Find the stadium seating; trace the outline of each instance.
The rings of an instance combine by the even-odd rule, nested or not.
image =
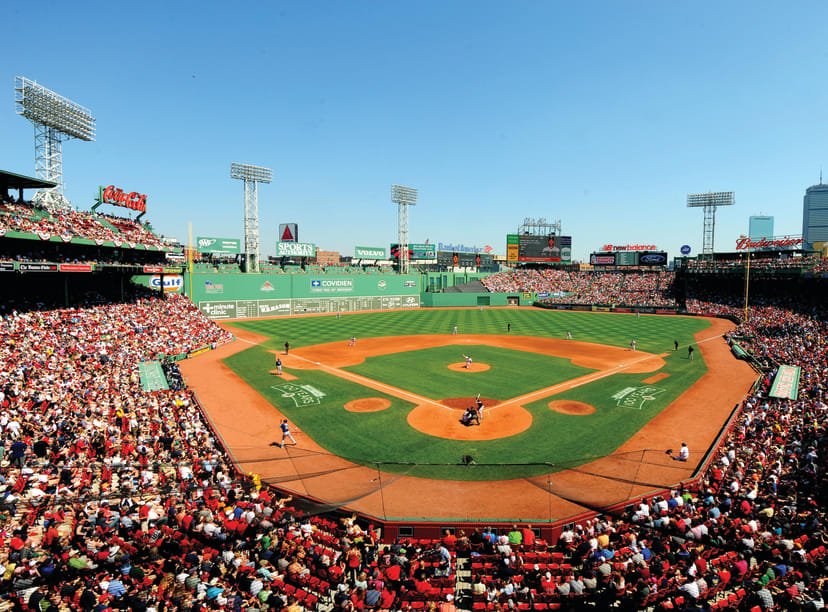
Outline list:
[[[207,319],[183,296],[81,308],[16,312],[0,318],[0,428],[3,450],[0,477],[0,589],[17,609],[161,609],[235,609],[434,610],[456,596],[456,608],[473,610],[644,609],[768,609],[804,609],[823,601],[827,539],[823,532],[826,491],[826,375],[828,371],[828,323],[820,300],[759,297],[749,319],[733,330],[768,369],[741,407],[694,489],[677,491],[667,499],[641,498],[626,512],[592,517],[564,530],[558,542],[526,544],[515,528],[498,535],[481,529],[468,536],[379,542],[374,530],[356,517],[331,514],[307,516],[252,474],[238,473],[170,357],[230,340],[229,335]],[[671,274],[609,275],[531,271],[500,276],[491,281],[490,290],[554,289],[597,299],[660,300],[673,280]],[[803,368],[798,400],[769,398],[774,366],[783,363]],[[736,299],[707,291],[687,296],[695,311],[742,316]],[[145,393],[135,372],[138,362],[160,359],[171,389]]]

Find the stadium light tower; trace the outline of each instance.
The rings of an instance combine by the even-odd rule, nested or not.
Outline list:
[[[702,207],[704,211],[703,246],[702,253],[705,258],[709,257],[712,259],[714,251],[715,216],[716,208],[720,206],[734,205],[734,192],[708,192],[710,193],[688,194],[687,199],[687,207]]]
[[[34,202],[49,208],[68,208],[70,204],[63,194],[62,163],[62,141],[74,138],[87,141],[95,141],[95,120],[89,110],[48,89],[25,77],[15,76],[15,94],[16,112],[32,122],[35,132],[35,163],[36,173],[39,178],[56,183],[55,187],[37,192],[33,198]]]
[[[414,188],[391,184],[391,200],[399,205],[398,226],[399,269],[401,274],[409,274],[409,238],[408,233],[409,229],[408,220],[408,206],[416,205],[418,198],[418,190]]]
[[[257,183],[272,183],[272,169],[247,164],[231,163],[230,178],[244,180],[244,226],[245,248],[245,272],[251,272],[258,271],[259,261],[259,230],[257,192]]]

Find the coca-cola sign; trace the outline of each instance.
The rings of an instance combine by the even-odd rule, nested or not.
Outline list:
[[[764,238],[754,241],[749,238],[739,238],[736,242],[736,250],[744,250],[752,248],[780,248],[801,246],[803,242],[803,238],[791,238],[786,237],[782,238],[774,238],[770,239]]]
[[[106,203],[124,207],[141,212],[146,212],[146,207],[147,195],[136,192],[131,192],[127,193],[113,185],[105,187],[99,186],[99,199],[102,203]]]

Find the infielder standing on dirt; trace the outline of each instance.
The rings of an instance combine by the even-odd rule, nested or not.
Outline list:
[[[287,419],[283,419],[280,425],[280,429],[282,433],[282,437],[279,444],[280,448],[284,448],[285,440],[289,438],[295,446],[297,443],[290,431]]]

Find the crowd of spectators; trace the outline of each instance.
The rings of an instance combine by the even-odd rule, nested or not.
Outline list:
[[[823,306],[803,306],[795,300],[760,300],[733,334],[748,339],[751,351],[769,362],[802,366],[802,378],[797,400],[768,398],[774,371],[766,373],[745,403],[697,486],[639,500],[626,512],[594,517],[564,530],[557,543],[539,541],[529,525],[445,535],[441,540],[379,542],[377,530],[353,517],[305,516],[290,497],[280,498],[254,474],[237,474],[170,356],[230,340],[229,335],[207,319],[185,297],[173,296],[80,308],[6,312],[0,322],[0,580],[9,605],[30,610],[315,610],[321,601],[335,612],[424,609],[453,612],[455,594],[469,610],[546,610],[572,607],[751,610],[809,610],[823,607],[828,540],[824,533],[828,351],[828,327]],[[144,393],[136,370],[139,361],[161,359],[171,389]],[[629,293],[651,294],[671,279],[654,273],[651,278],[623,279]],[[691,302],[702,311],[741,315],[738,306],[709,294]],[[457,589],[457,558],[468,559],[473,576],[467,589]],[[604,275],[595,291],[617,292],[618,275]],[[581,281],[582,276],[552,271],[558,286]],[[526,283],[545,275],[526,272]]]
[[[544,270],[517,270],[490,275],[480,280],[489,292],[525,292],[547,293],[550,297],[542,298],[540,302],[556,304],[564,303],[573,304],[606,304],[632,306],[676,307],[674,292],[674,273],[665,271],[653,272],[624,272],[572,271],[560,269],[546,269]]]
[[[275,496],[255,474],[238,475],[208,425],[170,356],[229,340],[230,336],[206,318],[183,296],[93,307],[9,313],[0,320],[0,450],[0,590],[17,609],[254,610],[314,609],[320,596],[340,610],[389,609],[406,597],[429,597],[445,601],[454,591],[454,555],[444,547],[380,546],[373,531],[350,517],[337,521],[305,515],[288,505],[292,499]],[[171,390],[143,393],[136,365],[147,359],[160,359]]]
[[[776,257],[760,254],[750,257],[750,269],[760,271],[808,270],[825,261],[817,257]],[[688,269],[700,271],[714,271],[719,272],[733,270],[741,271],[748,266],[747,255],[743,258],[724,260],[704,260],[688,259],[687,264]]]
[[[514,529],[501,544],[496,535],[476,534],[472,539],[482,556],[472,565],[474,610],[505,608],[515,603],[537,609],[579,607],[589,603],[603,609],[769,610],[821,610],[828,592],[827,539],[823,526],[827,496],[825,440],[828,423],[828,324],[824,305],[805,307],[791,300],[763,300],[732,333],[748,340],[752,350],[769,363],[796,364],[803,369],[797,400],[768,397],[775,370],[764,373],[753,394],[747,397],[734,423],[695,487],[640,500],[621,516],[593,519],[564,530],[554,550],[535,544],[526,547]],[[742,313],[725,301],[717,307],[732,316]],[[707,313],[717,311],[715,302],[699,302]]]
[[[10,230],[46,236],[58,236],[65,240],[75,237],[92,240],[97,243],[112,242],[117,245],[126,244],[132,248],[138,245],[160,249],[165,247],[163,240],[137,221],[110,215],[80,212],[69,208],[53,210],[37,209],[27,203],[10,201],[0,204],[0,231]]]

